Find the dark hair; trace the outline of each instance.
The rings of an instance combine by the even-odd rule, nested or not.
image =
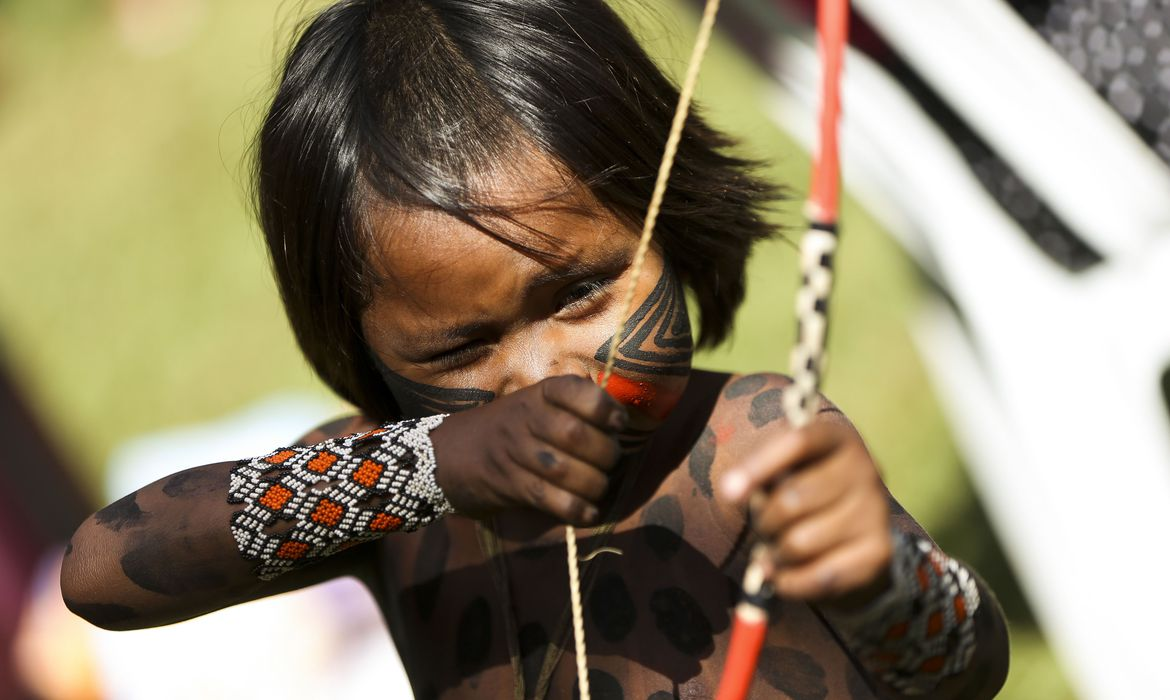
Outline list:
[[[292,48],[255,148],[255,201],[279,287],[294,333],[310,364],[333,390],[375,419],[388,419],[398,412],[369,355],[360,322],[376,278],[368,265],[363,209],[379,199],[398,207],[439,209],[478,225],[485,208],[470,183],[507,158],[517,159],[518,142],[537,149],[592,192],[610,211],[640,227],[679,93],[603,0],[342,0],[314,16]],[[777,188],[753,175],[754,164],[724,152],[733,143],[693,114],[688,119],[655,234],[677,275],[692,290],[699,309],[699,345],[713,345],[725,338],[744,293],[744,267],[753,243],[774,233],[762,211],[779,196]]]

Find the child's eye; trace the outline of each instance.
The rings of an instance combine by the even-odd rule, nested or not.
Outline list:
[[[571,286],[559,299],[556,306],[557,313],[582,309],[605,293],[615,281],[615,277],[609,276],[584,280]]]
[[[441,370],[447,370],[467,365],[483,356],[488,350],[489,342],[482,340],[475,340],[452,349],[435,354],[426,360],[427,364],[433,365]]]

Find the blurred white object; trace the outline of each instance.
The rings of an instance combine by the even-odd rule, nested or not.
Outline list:
[[[338,579],[306,589],[240,605],[171,626],[130,632],[109,632],[89,627],[101,685],[108,700],[210,700],[214,699],[285,700],[362,697],[409,698],[413,695],[398,656],[372,597],[356,579]],[[108,499],[113,500],[168,474],[190,466],[255,456],[289,443],[345,409],[309,396],[275,396],[216,422],[155,433],[124,444],[110,459]]]
[[[1004,4],[995,0],[857,0],[858,7],[968,122],[1011,163],[1069,225],[1103,254],[1104,261],[1081,273],[1071,273],[1050,261],[985,191],[951,141],[900,87],[862,54],[849,54],[843,88],[843,167],[848,189],[887,227],[954,301],[959,313],[941,302],[925,309],[915,334],[984,501],[1052,644],[1079,691],[1090,698],[1170,698],[1170,679],[1163,668],[1170,609],[1160,604],[1170,572],[1170,421],[1159,393],[1160,377],[1170,363],[1170,172],[1128,129]],[[818,67],[812,45],[789,37],[775,60],[777,119],[811,149]]]

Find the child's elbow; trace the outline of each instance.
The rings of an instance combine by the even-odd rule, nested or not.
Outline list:
[[[80,527],[71,540],[62,562],[60,577],[60,588],[64,604],[74,614],[94,625],[109,630],[126,630],[141,627],[135,610],[123,601],[118,601],[118,588],[106,571],[110,564],[103,560],[110,555],[109,543],[94,542],[87,532],[90,520]]]

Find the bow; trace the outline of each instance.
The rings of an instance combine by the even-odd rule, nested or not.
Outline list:
[[[819,386],[827,325],[827,303],[832,284],[832,259],[837,243],[836,226],[839,192],[837,125],[839,110],[839,79],[847,34],[848,0],[819,0],[818,23],[823,69],[820,138],[808,208],[810,226],[801,243],[801,263],[803,282],[797,296],[798,337],[791,358],[791,372],[794,382],[784,395],[785,412],[794,428],[809,422]],[[720,0],[706,0],[699,31],[692,51],[632,265],[619,319],[599,382],[602,388],[607,387],[632,303],[697,82],[702,60],[708,46]],[[764,548],[755,546],[743,583],[743,601],[737,607],[729,652],[718,694],[718,700],[741,700],[747,695],[767,628],[766,602],[771,593],[765,581]],[[579,692],[581,700],[590,700],[576,535],[574,527],[566,526],[567,562]]]

